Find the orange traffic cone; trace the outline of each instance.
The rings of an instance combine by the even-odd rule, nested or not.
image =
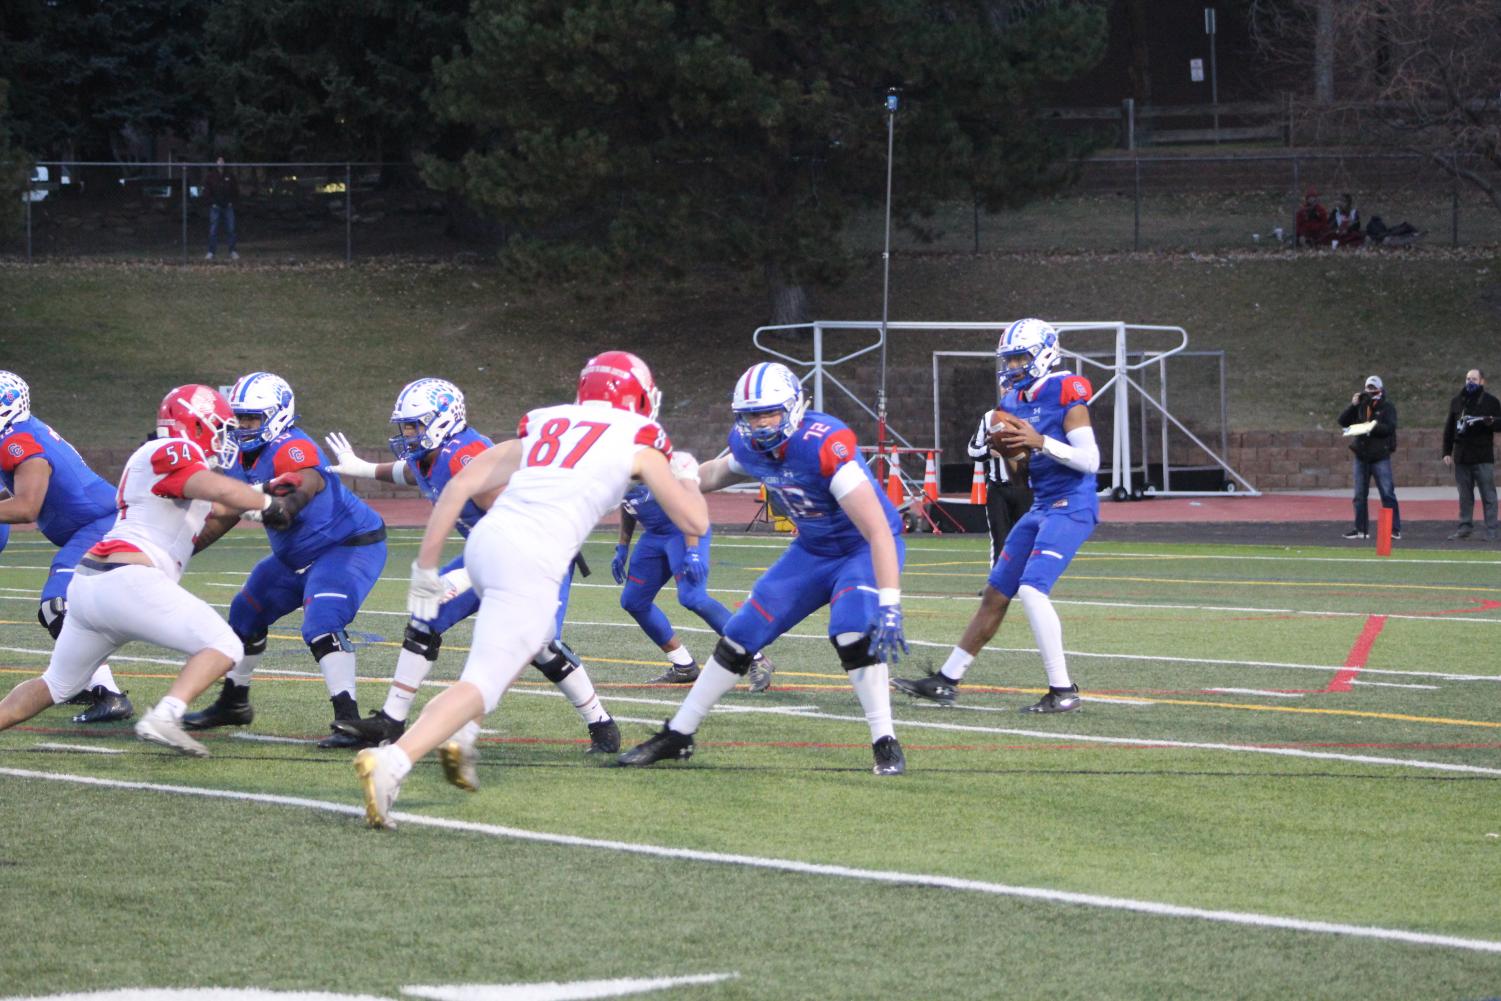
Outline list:
[[[974,505],[985,505],[987,501],[987,486],[984,467],[984,463],[978,461],[975,465],[970,496],[970,503]]]
[[[924,496],[930,501],[937,501],[939,497],[939,491],[934,460],[934,453],[930,451],[926,455],[926,461],[924,474],[923,491]]]
[[[886,489],[887,495],[893,505],[900,507],[905,501],[905,491],[900,476],[898,464],[894,455],[887,463],[890,471]]]

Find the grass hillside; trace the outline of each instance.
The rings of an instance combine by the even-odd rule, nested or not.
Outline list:
[[[389,262],[362,266],[188,266],[117,263],[0,264],[0,364],[29,378],[35,410],[84,447],[124,446],[138,439],[164,389],[187,380],[226,382],[247,371],[270,368],[292,381],[306,426],[314,430],[342,427],[361,445],[377,446],[388,433],[385,418],[399,385],[420,374],[442,374],[466,389],[477,427],[503,434],[526,408],[570,396],[577,367],[589,353],[609,347],[634,349],[651,363],[664,390],[666,423],[677,439],[702,450],[723,439],[728,395],[736,374],[759,357],[749,337],[767,315],[765,295],[737,276],[704,274],[676,286],[609,284],[526,288],[488,267]],[[1311,253],[1002,255],[898,254],[892,263],[890,316],[894,320],[982,320],[1037,314],[1056,319],[1110,319],[1182,325],[1194,348],[1226,350],[1232,428],[1283,430],[1332,425],[1334,415],[1367,373],[1382,373],[1408,427],[1436,427],[1467,367],[1501,368],[1501,269],[1494,252],[1427,250],[1400,253]],[[843,288],[818,294],[813,312],[828,319],[873,319],[880,314],[880,269],[874,261]],[[930,349],[990,350],[992,338],[951,336],[919,343],[911,337],[892,341],[893,380],[928,380]]]

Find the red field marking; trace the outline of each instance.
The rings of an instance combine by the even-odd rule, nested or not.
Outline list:
[[[1383,629],[1387,619],[1386,615],[1372,615],[1367,618],[1363,630],[1348,654],[1343,669],[1338,672],[1323,691],[1334,693],[1349,692],[1353,686],[1353,682],[1367,662],[1372,646]]]

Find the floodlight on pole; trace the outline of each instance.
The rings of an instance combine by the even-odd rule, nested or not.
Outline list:
[[[887,331],[889,311],[889,286],[891,247],[891,220],[894,137],[894,121],[900,102],[900,90],[893,87],[887,89],[885,101],[888,134],[886,170],[885,229],[883,252],[883,280],[880,329],[880,370],[877,403],[877,475],[883,483],[889,474],[886,467],[887,425]]]

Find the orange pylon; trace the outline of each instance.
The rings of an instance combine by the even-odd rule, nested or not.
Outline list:
[[[892,456],[888,463],[890,470],[886,488],[887,495],[894,506],[901,507],[905,500],[905,491],[901,479],[896,457]]]
[[[970,496],[970,503],[976,505],[983,505],[987,503],[987,485],[983,461],[975,463]]]
[[[939,497],[939,492],[934,459],[934,453],[930,451],[926,455],[926,461],[924,474],[923,491],[925,497],[930,501],[937,501]]]

